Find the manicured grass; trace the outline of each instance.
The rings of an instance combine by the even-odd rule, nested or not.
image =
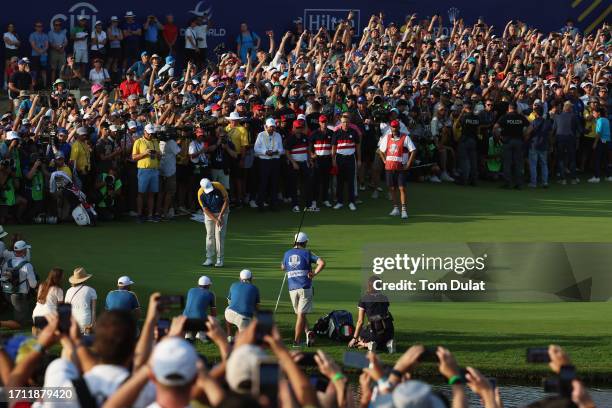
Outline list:
[[[327,261],[328,267],[317,279],[313,320],[331,310],[342,308],[355,312],[360,289],[362,250],[365,245],[375,243],[493,241],[609,242],[612,238],[612,183],[598,185],[554,186],[547,190],[506,191],[491,185],[461,188],[453,185],[412,184],[409,189],[409,220],[405,222],[387,215],[391,208],[387,199],[371,200],[367,192],[357,212],[324,210],[306,214],[303,229],[310,237],[312,250]],[[34,264],[43,277],[52,265],[71,271],[80,264],[95,276],[90,283],[96,287],[101,303],[120,275],[129,275],[136,282],[135,289],[144,304],[150,292],[185,293],[202,273],[210,276],[220,304],[241,268],[250,268],[261,291],[264,308],[273,308],[282,279],[279,264],[283,253],[290,246],[301,215],[287,211],[261,214],[250,209],[235,210],[230,216],[226,250],[226,266],[221,270],[202,268],[204,226],[185,219],[159,224],[138,225],[130,221],[103,224],[95,228],[78,228],[73,225],[45,226],[8,226],[8,232],[20,231],[33,244]],[[581,374],[604,381],[612,379],[612,324],[611,303],[451,303],[413,302],[392,304],[399,351],[416,342],[431,345],[445,345],[457,354],[461,364],[481,367],[487,374],[501,378],[526,379],[543,371],[545,367],[525,364],[525,348],[556,342],[568,348]],[[294,319],[285,286],[277,321],[287,341],[291,338]],[[324,348],[340,359],[345,346],[319,339]],[[198,346],[208,355],[216,354],[212,345]],[[421,373],[433,374],[433,366],[423,366]]]

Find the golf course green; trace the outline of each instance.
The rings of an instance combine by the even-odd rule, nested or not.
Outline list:
[[[370,192],[364,192],[358,211],[322,209],[320,213],[306,213],[302,229],[310,238],[310,248],[327,261],[327,267],[315,280],[315,310],[311,321],[334,309],[346,309],[356,314],[356,305],[360,295],[362,251],[365,245],[375,243],[442,242],[612,242],[612,183],[589,185],[584,183],[576,186],[553,186],[548,189],[502,190],[492,183],[470,188],[451,185],[409,184],[409,220],[387,216],[392,207],[387,199],[370,199]],[[60,266],[69,275],[76,266],[83,266],[94,276],[90,283],[97,291],[101,311],[106,292],[113,288],[119,275],[129,275],[135,282],[134,289],[144,305],[150,293],[185,294],[203,273],[211,277],[222,315],[228,288],[243,267],[251,269],[262,296],[263,308],[273,309],[283,277],[279,267],[283,252],[290,247],[301,216],[286,210],[262,213],[246,208],[233,211],[229,218],[224,269],[202,268],[204,245],[204,225],[182,218],[167,222],[138,224],[131,219],[85,228],[70,224],[56,225],[4,226],[9,233],[21,232],[32,246],[33,262],[42,278],[52,266]],[[455,352],[460,364],[481,368],[487,375],[524,381],[545,371],[545,366],[527,365],[524,349],[556,343],[568,349],[580,375],[603,381],[612,381],[612,302],[525,303],[431,302],[392,303],[399,353],[412,344],[443,345]],[[285,286],[276,319],[285,339],[290,342],[294,317]],[[339,360],[346,349],[345,345],[318,338],[318,344]],[[200,344],[198,348],[213,359],[217,355],[213,346]],[[422,373],[433,373],[433,366],[423,366]],[[7,319],[11,314],[4,310],[0,315]],[[390,361],[398,355],[382,357]]]

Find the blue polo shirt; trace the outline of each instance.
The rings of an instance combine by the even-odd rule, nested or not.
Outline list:
[[[206,319],[208,314],[208,308],[216,307],[214,293],[202,287],[196,287],[190,289],[187,294],[186,304],[183,313],[187,318],[194,319]]]
[[[136,296],[133,292],[127,290],[121,289],[117,289],[109,292],[106,298],[105,305],[106,310],[122,310],[131,311],[136,309],[140,307],[138,300]]]
[[[307,289],[311,288],[312,282],[308,275],[312,270],[311,265],[317,262],[319,258],[310,251],[303,248],[293,248],[285,252],[283,260],[284,269],[287,274],[288,290]]]
[[[252,317],[255,311],[255,306],[260,303],[260,297],[258,288],[250,282],[242,282],[236,282],[231,285],[227,299],[229,300],[229,304],[228,308],[241,315],[247,317]]]

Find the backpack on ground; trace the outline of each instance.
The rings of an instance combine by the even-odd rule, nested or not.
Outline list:
[[[19,278],[20,273],[20,269],[25,265],[29,263],[27,260],[24,260],[15,266],[12,265],[12,260],[8,260],[5,272],[3,272],[2,287],[2,291],[7,294],[15,294],[19,293],[19,289],[20,285],[27,281],[27,278],[21,282]]]
[[[351,313],[345,310],[335,310],[317,320],[313,328],[313,329],[317,335],[329,337],[330,339],[343,342],[349,340],[353,337],[355,328],[354,329],[353,319]]]

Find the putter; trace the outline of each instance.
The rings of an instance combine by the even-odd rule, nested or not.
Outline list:
[[[274,310],[274,313],[276,313],[280,300],[284,286],[287,277],[287,273],[285,271],[283,278],[283,279]],[[307,211],[307,207],[304,207],[303,212],[302,210],[302,215],[297,232],[294,238],[294,240],[293,247],[294,245],[295,247],[296,243],[297,236],[301,230],[303,223],[305,214]]]

